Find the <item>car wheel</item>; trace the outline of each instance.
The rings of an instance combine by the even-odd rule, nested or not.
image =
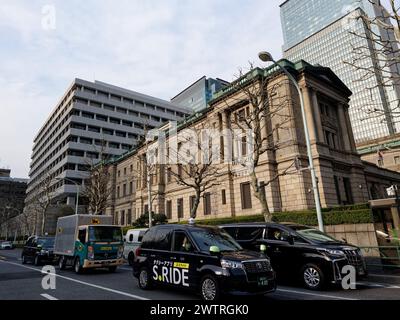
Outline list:
[[[317,265],[313,264],[308,264],[303,267],[302,272],[302,278],[304,286],[308,289],[313,290],[320,290],[323,288],[325,279],[324,275],[322,271]]]
[[[22,260],[22,264],[26,264],[27,263],[26,258],[25,254],[24,256],[23,254],[21,258]]]
[[[130,266],[133,266],[134,260],[134,253],[132,252],[130,252],[128,256],[128,262]]]
[[[219,299],[220,295],[220,287],[218,282],[214,276],[210,275],[206,275],[201,279],[200,286],[200,293],[202,300],[207,301],[216,301]]]
[[[82,273],[82,267],[80,262],[80,258],[78,256],[75,260],[74,265],[74,269],[76,274],[78,274]]]
[[[60,270],[64,270],[66,267],[66,260],[64,256],[62,256],[59,258],[59,262],[58,265]]]
[[[138,282],[139,287],[143,290],[148,290],[152,288],[152,283],[149,272],[148,272],[147,268],[142,268],[140,271],[139,275]]]
[[[40,257],[37,255],[36,255],[34,260],[34,264],[35,266],[39,266],[41,262],[40,261]]]

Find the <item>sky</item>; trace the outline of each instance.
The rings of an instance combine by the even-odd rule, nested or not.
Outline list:
[[[0,167],[9,168],[13,177],[27,178],[34,137],[75,77],[91,81],[97,80],[168,100],[202,76],[233,80],[239,68],[248,66],[249,61],[262,65],[258,60],[257,53],[262,50],[269,50],[277,60],[282,57],[282,35],[279,11],[280,0],[117,0],[72,0],[65,1],[0,0]]]

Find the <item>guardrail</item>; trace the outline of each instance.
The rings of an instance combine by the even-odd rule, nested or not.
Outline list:
[[[378,247],[360,247],[366,260],[367,267],[378,267],[383,269],[400,270],[400,246],[382,246]]]

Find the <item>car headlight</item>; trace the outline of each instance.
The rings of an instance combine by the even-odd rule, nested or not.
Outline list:
[[[241,262],[239,262],[227,260],[222,259],[221,262],[221,264],[222,268],[227,269],[243,269],[243,266]]]
[[[345,257],[345,253],[341,250],[331,249],[329,249],[322,248],[318,250],[321,252],[327,254],[331,256]]]
[[[41,255],[47,255],[49,253],[48,250],[43,250],[43,248],[40,252]]]
[[[124,249],[123,246],[120,246],[118,250],[118,258],[122,258],[123,257],[123,253]]]

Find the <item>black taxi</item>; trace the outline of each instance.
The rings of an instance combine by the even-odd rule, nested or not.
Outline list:
[[[161,225],[150,228],[143,237],[141,245],[137,250],[133,268],[133,274],[138,280],[139,288],[146,290],[161,285],[192,290],[198,292],[203,300],[217,300],[224,294],[244,294],[263,295],[276,289],[275,273],[272,268],[269,260],[262,251],[256,252],[243,249],[227,232],[216,227],[200,226],[194,224],[184,225]]]

